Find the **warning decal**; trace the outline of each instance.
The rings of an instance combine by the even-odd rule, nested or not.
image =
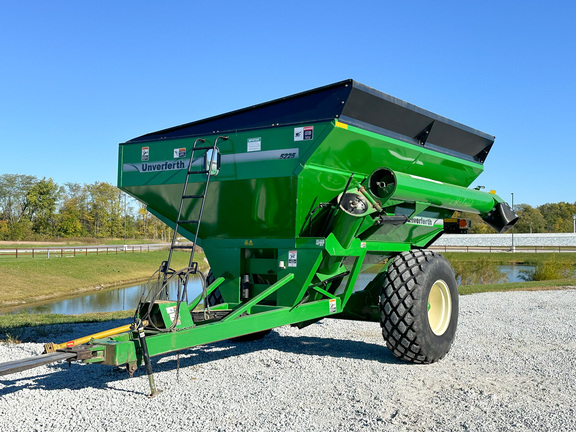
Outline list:
[[[313,132],[314,128],[313,126],[309,126],[307,127],[298,127],[294,129],[294,141],[312,140],[313,138]]]
[[[173,323],[176,317],[176,306],[166,307],[166,312],[167,312],[171,320]],[[177,324],[182,324],[178,316],[178,319]]]
[[[258,151],[262,150],[261,149],[261,138],[260,137],[256,138],[248,138],[247,143],[247,152]]]
[[[336,299],[330,299],[329,302],[329,313],[332,314],[337,312],[337,306]]]
[[[178,149],[174,149],[174,158],[182,158],[186,156],[186,148],[176,148]]]
[[[297,267],[297,251],[295,250],[288,252],[288,267]]]

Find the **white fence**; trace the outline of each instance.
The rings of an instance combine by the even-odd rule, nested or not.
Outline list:
[[[0,249],[0,257],[12,257],[18,258],[27,257],[38,258],[42,257],[46,258],[94,254],[99,255],[106,255],[128,253],[138,253],[164,249],[168,246],[160,244],[152,244],[148,245],[90,246],[86,246],[72,247],[68,246],[64,247],[46,247],[40,248],[28,247],[4,249]]]
[[[576,252],[576,234],[568,233],[557,233],[545,234],[539,233],[533,234],[523,233],[519,234],[507,233],[505,234],[445,234],[432,245],[430,249],[448,252],[505,252],[510,251],[513,245],[516,252]]]

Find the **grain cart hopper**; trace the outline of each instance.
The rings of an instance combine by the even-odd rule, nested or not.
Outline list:
[[[103,335],[67,344],[71,346],[47,346],[47,350],[88,362],[127,366],[130,372],[144,362],[155,394],[149,357],[229,338],[260,338],[275,327],[290,324],[302,327],[327,317],[380,322],[386,344],[398,358],[417,363],[430,363],[441,359],[452,346],[458,319],[457,284],[445,258],[426,249],[444,232],[446,219],[452,224],[455,211],[475,212],[501,233],[513,225],[518,217],[498,195],[467,188],[483,172],[483,164],[493,143],[493,137],[384,94],[350,79],[295,95],[141,136],[119,145],[119,187],[147,205],[149,211],[176,230],[168,259],[158,271],[156,288],[137,308],[134,325],[115,336]],[[203,248],[212,269],[202,294],[188,304],[184,287],[189,277],[199,271],[192,252],[189,267],[175,272],[171,267],[172,251],[185,247],[175,242],[180,234]],[[181,287],[176,299],[166,298],[165,281],[177,276]]]

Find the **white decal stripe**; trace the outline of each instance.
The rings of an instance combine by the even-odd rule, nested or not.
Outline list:
[[[222,155],[222,165],[273,160],[282,160],[297,159],[299,156],[299,148],[286,149],[262,151],[258,151],[247,153],[226,154]],[[131,163],[123,163],[123,172],[138,172],[142,173],[149,172],[155,172],[188,169],[189,160],[178,160],[163,161],[153,162]],[[191,165],[201,167],[205,158],[200,157],[194,160]]]

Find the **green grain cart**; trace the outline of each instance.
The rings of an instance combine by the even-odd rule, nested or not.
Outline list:
[[[417,363],[430,363],[443,358],[453,343],[458,317],[457,285],[451,267],[443,257],[426,249],[450,226],[453,231],[455,210],[477,213],[500,233],[511,227],[518,217],[498,195],[468,188],[483,170],[483,165],[495,138],[407,103],[352,80],[348,80],[258,105],[145,135],[120,144],[118,180],[121,189],[146,204],[149,211],[175,230],[168,258],[156,274],[153,288],[137,307],[134,325],[60,345],[47,344],[44,362],[65,358],[117,366],[126,364],[131,373],[144,362],[150,379],[152,394],[156,394],[149,357],[230,338],[259,339],[273,328],[287,324],[303,327],[326,317],[380,322],[387,346],[401,359]],[[191,247],[177,241],[182,235],[203,249],[211,267],[202,294],[188,303],[185,292],[189,277],[199,273],[192,248],[189,266],[178,271],[171,268],[172,252]],[[167,283],[177,278],[179,289],[176,298],[167,298]]]

